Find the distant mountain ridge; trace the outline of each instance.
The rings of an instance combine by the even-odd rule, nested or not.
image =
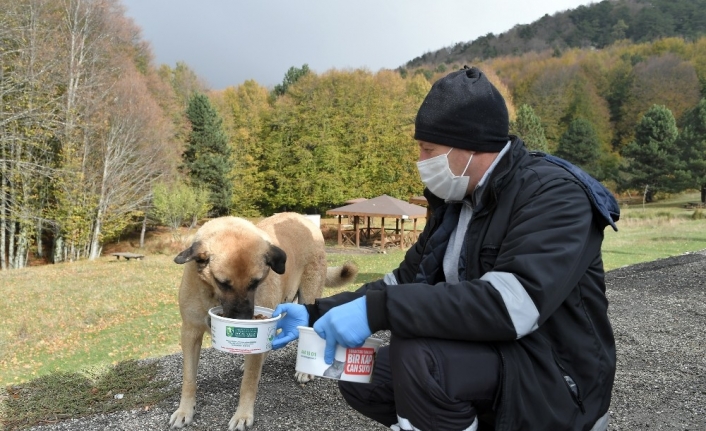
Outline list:
[[[635,43],[648,42],[667,37],[681,37],[687,40],[693,40],[706,34],[706,0],[605,0],[600,2],[557,13],[551,16],[546,15],[530,24],[520,24],[497,36],[491,33],[471,41],[429,52],[407,62],[401,69],[410,69],[448,64],[481,61],[501,56],[509,56],[551,50],[558,56],[562,51],[572,48],[603,48],[621,40],[628,40]]]

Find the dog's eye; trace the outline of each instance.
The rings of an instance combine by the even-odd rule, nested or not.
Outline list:
[[[216,282],[218,286],[221,290],[230,290],[232,287],[230,283],[231,282],[227,280],[225,281],[221,281],[217,279],[215,279]]]
[[[261,279],[253,279],[248,286],[247,290],[254,290],[257,288],[261,281]]]

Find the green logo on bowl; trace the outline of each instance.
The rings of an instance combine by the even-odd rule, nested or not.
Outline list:
[[[316,351],[305,350],[303,349],[301,350],[300,351],[300,355],[303,357],[311,359],[316,359]]]
[[[238,327],[226,326],[226,336],[233,338],[257,338],[258,328],[244,328]]]

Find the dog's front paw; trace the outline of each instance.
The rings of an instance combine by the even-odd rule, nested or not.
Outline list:
[[[235,413],[231,419],[229,423],[229,431],[245,431],[247,427],[252,426],[254,420],[254,416],[252,412],[248,413],[241,413],[239,408]]]
[[[298,383],[303,384],[307,383],[313,380],[314,380],[315,376],[313,375],[297,371],[295,374],[295,379],[296,379]]]
[[[188,409],[184,409],[180,407],[171,415],[169,424],[171,428],[181,428],[184,426],[188,425],[192,422],[194,413],[194,408]]]

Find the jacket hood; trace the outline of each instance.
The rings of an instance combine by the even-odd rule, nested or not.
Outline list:
[[[602,216],[605,222],[603,226],[610,225],[616,232],[618,229],[615,223],[619,220],[620,214],[620,210],[618,202],[610,191],[594,178],[578,167],[565,160],[558,157],[542,153],[533,153],[536,155],[541,155],[548,161],[563,168],[574,176],[584,188],[594,209]]]

